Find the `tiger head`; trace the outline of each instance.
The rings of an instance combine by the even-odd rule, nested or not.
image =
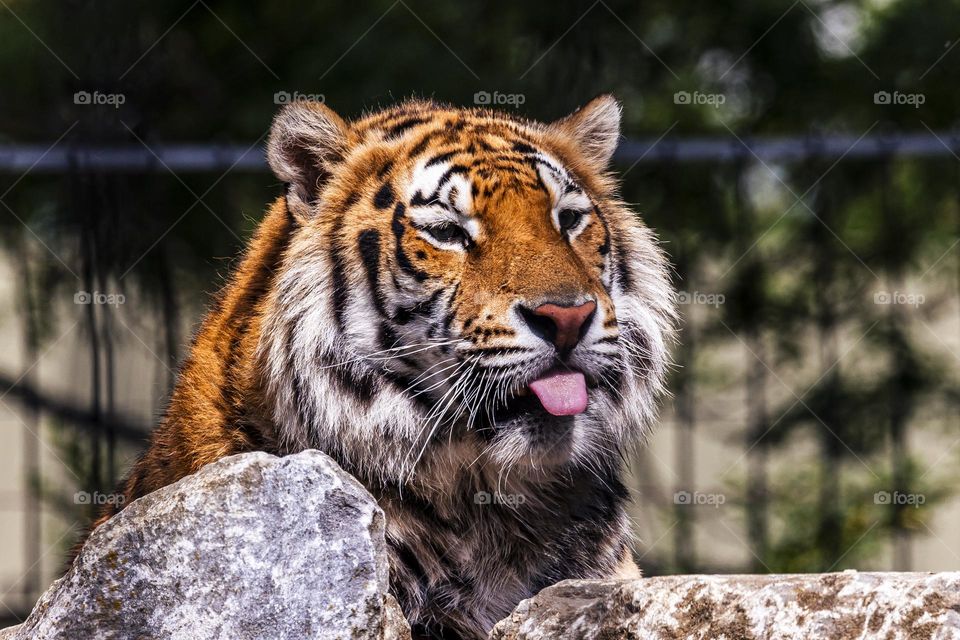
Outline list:
[[[289,448],[317,447],[330,452],[355,472],[397,479],[439,460],[541,470],[613,458],[644,437],[663,386],[673,321],[672,293],[666,261],[651,231],[619,199],[606,169],[619,139],[620,107],[612,97],[602,96],[557,123],[541,124],[487,109],[460,109],[414,100],[349,123],[322,104],[301,101],[284,107],[274,121],[267,153],[272,170],[287,186],[286,205],[295,223],[267,308],[257,359],[282,439]]]

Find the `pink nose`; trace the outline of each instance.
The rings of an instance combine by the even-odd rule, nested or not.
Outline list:
[[[538,306],[532,312],[535,317],[539,319],[542,327],[541,337],[553,343],[560,352],[567,352],[577,345],[596,309],[596,302],[590,301],[577,306],[565,306],[549,303]]]

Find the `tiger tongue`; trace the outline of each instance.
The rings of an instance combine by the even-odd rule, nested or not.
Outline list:
[[[588,395],[584,376],[581,372],[573,371],[552,370],[528,384],[529,388],[537,397],[546,411],[555,416],[562,416],[575,415],[581,413],[586,409],[588,402]]]

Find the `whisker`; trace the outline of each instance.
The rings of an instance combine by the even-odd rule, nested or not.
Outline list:
[[[434,342],[424,342],[385,349],[369,354],[363,355],[347,360],[322,366],[319,370],[324,370],[362,361],[385,361],[402,357],[405,357],[431,349],[453,344],[460,341],[459,339]],[[382,354],[395,351],[409,350],[410,349],[417,349],[414,351],[407,351],[399,353],[395,355],[384,357],[378,357]]]
[[[422,394],[433,390],[449,381],[450,377],[449,375],[448,377],[435,383],[428,387],[417,391],[410,396],[411,398],[415,398]],[[422,379],[425,380],[431,378],[452,368],[457,367],[462,365],[462,363],[456,362],[445,367]],[[423,374],[417,377],[405,391],[406,392],[412,391],[414,387],[418,384],[419,378],[423,378]]]
[[[409,479],[413,474],[416,467],[426,450],[436,430],[440,424],[442,419],[452,402],[456,397],[456,393],[461,386],[464,379],[462,375],[444,394],[425,419],[426,422],[432,419],[435,414],[436,418],[428,430],[421,449],[415,460],[414,459],[405,475]],[[448,380],[459,372],[459,367],[446,379]],[[409,459],[416,445],[415,444],[406,457]],[[467,362],[461,362],[460,367],[466,366]]]

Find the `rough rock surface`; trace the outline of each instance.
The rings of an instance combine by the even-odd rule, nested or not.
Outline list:
[[[533,640],[537,639],[606,640],[625,638],[674,640],[687,638],[740,640],[781,639],[787,640],[867,638],[943,640],[960,638],[960,573],[848,573],[793,575],[670,576],[627,581],[565,581],[541,591],[538,595],[522,602],[510,617],[498,623],[491,634],[491,640]]]
[[[267,638],[278,639],[334,638],[402,640],[409,637],[409,628],[388,590],[388,569],[383,514],[366,490],[322,452],[309,451],[281,458],[258,452],[225,458],[176,483],[131,503],[118,515],[94,531],[68,573],[52,585],[14,636],[18,640],[56,638],[155,638],[193,640],[220,638],[235,640]]]

